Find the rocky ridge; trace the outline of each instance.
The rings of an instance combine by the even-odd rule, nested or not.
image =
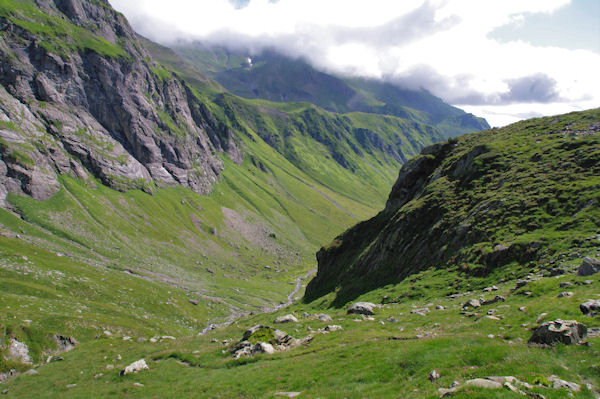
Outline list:
[[[311,300],[338,288],[337,301],[342,304],[371,289],[400,281],[413,273],[430,268],[458,268],[468,276],[485,276],[497,268],[513,262],[530,267],[542,266],[550,273],[561,273],[556,256],[578,258],[580,253],[594,254],[599,244],[596,238],[600,205],[597,200],[598,186],[592,183],[599,172],[598,133],[600,113],[596,110],[522,122],[503,128],[472,134],[427,147],[402,167],[384,210],[370,220],[360,223],[339,236],[328,246],[321,249],[317,255],[319,266],[317,275],[307,287],[307,298]],[[586,269],[594,270],[589,260]]]
[[[106,1],[50,0],[16,2],[11,9],[0,12],[0,24],[3,34],[0,40],[0,110],[0,198],[4,198],[7,192],[24,193],[38,199],[48,199],[59,189],[58,176],[66,173],[85,179],[89,172],[109,186],[120,190],[140,188],[150,191],[154,185],[163,186],[179,184],[201,193],[209,193],[224,166],[219,154],[226,150],[235,161],[241,161],[241,154],[226,126],[213,115],[207,105],[179,78],[154,63],[123,16],[112,9]],[[44,29],[45,25],[53,26],[55,31]]]

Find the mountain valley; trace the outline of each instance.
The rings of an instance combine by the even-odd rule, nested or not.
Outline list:
[[[492,397],[597,398],[600,390],[600,291],[600,109],[527,120],[492,130],[486,121],[447,104],[425,90],[415,91],[368,79],[337,76],[319,71],[306,62],[269,51],[252,54],[194,42],[166,47],[136,34],[125,17],[105,0],[0,0],[0,392],[7,397],[66,397],[355,398]],[[563,334],[538,343],[531,335],[558,320],[577,320]]]

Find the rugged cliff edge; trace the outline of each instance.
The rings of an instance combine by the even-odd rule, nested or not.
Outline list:
[[[242,157],[228,129],[212,115],[207,105],[179,78],[154,63],[140,44],[135,34],[124,17],[112,9],[106,0],[85,1],[69,0],[9,0],[0,5],[0,152],[0,201],[10,192],[28,194],[37,199],[48,199],[59,189],[57,175],[68,173],[85,179],[89,171],[111,187],[122,190],[133,188],[151,190],[153,185],[161,186],[179,184],[201,193],[209,192],[224,167],[219,153],[226,151],[238,162]]]
[[[371,289],[400,281],[412,273],[431,268],[457,268],[469,275],[484,275],[501,266],[514,262],[533,268],[542,263],[555,261],[558,256],[577,256],[599,245],[596,234],[600,231],[600,179],[600,109],[522,122],[500,129],[494,129],[428,147],[402,167],[384,210],[375,217],[348,230],[317,254],[319,265],[318,274],[307,287],[306,296],[308,300],[336,290],[338,302],[343,302]]]

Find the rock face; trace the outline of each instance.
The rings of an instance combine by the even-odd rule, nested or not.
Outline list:
[[[600,261],[594,258],[589,257],[585,257],[583,261],[581,266],[578,269],[577,274],[580,276],[588,276],[600,272]]]
[[[531,338],[529,339],[529,343],[552,345],[557,343],[572,344],[582,344],[587,334],[587,327],[583,324],[573,320],[566,321],[558,319],[553,321],[547,322],[535,329]]]
[[[218,152],[239,153],[225,124],[219,121],[183,81],[156,65],[139,43],[137,37],[123,16],[112,9],[107,1],[39,0],[35,2],[48,20],[47,24],[57,21],[71,33],[71,38],[58,41],[51,35],[32,33],[18,18],[2,18],[2,34],[0,44],[0,200],[9,192],[27,194],[37,199],[48,199],[60,188],[56,177],[64,173],[85,179],[90,172],[105,184],[120,190],[139,188],[150,191],[153,183],[160,186],[180,184],[201,193],[209,192],[224,167]]]
[[[25,364],[32,364],[32,359],[29,353],[29,349],[27,345],[13,338],[12,337],[9,341],[6,356],[5,354],[6,359]]]

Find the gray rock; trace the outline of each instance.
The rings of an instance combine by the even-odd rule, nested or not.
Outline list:
[[[581,390],[581,386],[578,384],[571,382],[566,381],[561,379],[554,375],[547,378],[553,385],[554,390],[555,389],[559,389],[564,388],[575,392],[579,392]]]
[[[257,342],[252,349],[252,353],[255,354],[260,354],[258,353],[267,354],[271,354],[275,353],[274,347],[271,344],[262,342]]]
[[[428,379],[432,382],[440,378],[441,378],[441,376],[438,371],[434,369],[435,370],[430,371],[429,376],[428,374]]]
[[[74,337],[69,337],[62,335],[57,334],[52,336],[52,338],[57,344],[57,348],[59,352],[67,352],[75,348],[75,346],[79,344],[78,343]]]
[[[411,310],[410,314],[417,314],[421,316],[427,316],[425,315],[431,311],[427,308],[421,308],[419,309],[415,309]]]
[[[557,319],[557,320],[546,322],[534,330],[533,334],[529,340],[529,343],[548,345],[552,345],[557,343],[572,344],[582,344],[587,334],[587,327],[583,324],[573,320],[564,321],[564,320]]]
[[[577,269],[577,275],[582,276],[589,276],[594,274],[600,272],[600,261],[594,258],[586,257],[583,261],[581,266]]]
[[[494,285],[493,286],[484,288],[483,291],[483,292],[487,292],[496,291],[498,290],[498,287]]]
[[[580,309],[583,314],[588,314],[596,311],[600,312],[600,300],[590,300],[581,304],[580,305]]]
[[[32,364],[32,359],[29,354],[29,349],[27,345],[13,338],[10,338],[8,346],[7,353],[5,354],[6,360],[9,360],[25,364]]]
[[[139,360],[131,364],[122,370],[120,371],[119,375],[122,376],[133,373],[136,373],[143,370],[148,370],[149,368],[146,363],[144,358]]]
[[[473,308],[477,308],[481,307],[481,302],[477,299],[470,299],[470,300],[463,304],[462,307],[464,309]]]
[[[562,292],[557,295],[557,298],[570,297],[574,295],[574,293],[572,292],[568,292],[564,291],[566,292]]]
[[[327,322],[332,321],[332,317],[326,314],[318,314],[317,317],[320,321]]]
[[[329,325],[323,329],[325,330],[323,331],[332,332],[343,330],[343,328],[341,326],[337,325]]]
[[[358,303],[354,303],[348,308],[347,313],[350,314],[354,314],[373,315],[375,314],[373,309],[377,307],[375,304],[366,302],[356,302]]]
[[[564,288],[568,287],[573,286],[573,283],[569,282],[562,282],[559,284],[560,288]]]
[[[281,316],[276,318],[274,321],[275,324],[280,324],[292,322],[296,323],[299,321],[298,320],[295,316],[291,314],[286,314],[288,315]]]
[[[500,383],[492,380],[480,378],[475,378],[477,379],[472,379],[465,382],[465,385],[487,389],[502,389],[503,385]]]
[[[484,305],[488,305],[493,304],[499,302],[505,302],[506,300],[503,296],[497,295],[492,299],[483,301],[481,304],[482,306]]]

